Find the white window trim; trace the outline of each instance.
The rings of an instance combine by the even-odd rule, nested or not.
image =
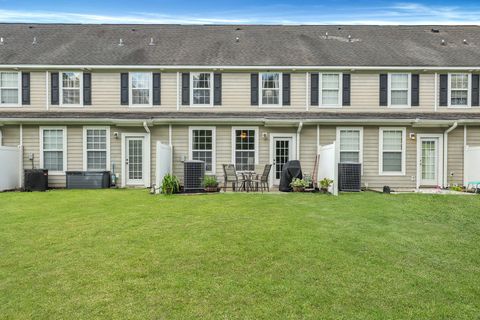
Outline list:
[[[322,108],[342,108],[343,104],[343,93],[342,95],[343,89],[343,73],[337,72],[322,72],[324,73],[319,73],[319,103],[319,107]],[[337,74],[339,77],[338,99],[338,104],[322,104],[323,96],[323,83],[322,79],[324,74]]]
[[[193,161],[193,150],[192,146],[193,140],[193,130],[211,130],[212,132],[212,170],[210,171],[206,171],[207,175],[208,174],[214,175],[216,172],[216,127],[214,126],[190,126],[189,129],[189,159]]]
[[[73,70],[67,71],[64,70],[59,72],[59,100],[60,98],[59,105],[60,107],[73,108],[75,108],[84,107],[83,100],[83,72],[81,71],[77,71]],[[79,100],[80,104],[64,104],[63,101],[63,74],[66,73],[78,73],[80,82],[79,87],[79,93],[80,95]]]
[[[148,108],[153,107],[153,72],[137,71],[132,71],[134,72],[129,72],[129,107],[138,108]],[[132,74],[135,73],[144,73],[149,75],[149,103],[147,104],[133,104],[133,96],[132,91],[133,93],[132,82]]]
[[[401,72],[397,72],[395,73],[388,73],[388,107],[391,108],[411,108],[411,73]],[[392,93],[391,76],[394,75],[404,75],[405,73],[408,77],[407,92],[407,101],[408,101],[406,105],[392,105],[392,104],[391,97],[392,99],[391,91]]]
[[[379,175],[384,176],[406,176],[406,127],[380,127],[379,130]],[[402,131],[402,146],[401,153],[402,151],[401,166],[401,172],[395,172],[383,171],[383,135],[384,131]],[[390,150],[386,150],[387,153]],[[394,151],[397,152],[399,151]]]
[[[266,108],[275,108],[282,107],[283,105],[283,73],[281,72],[261,72],[263,73],[259,73],[259,80],[258,78],[259,84],[259,107]],[[262,94],[263,92],[263,85],[262,76],[265,74],[271,74],[269,73],[274,73],[279,74],[279,100],[278,104],[263,104]]]
[[[43,126],[39,127],[40,149],[40,168],[44,168],[44,158],[43,131],[46,130],[63,130],[63,151],[62,149],[63,155],[63,171],[53,171],[49,170],[48,174],[51,175],[64,175],[67,170],[67,149],[68,151],[67,142],[67,127],[65,126]]]
[[[12,103],[10,103],[4,104],[0,103],[0,108],[18,107],[22,107],[22,85],[21,80],[22,82],[21,75],[22,77],[21,72],[17,72],[18,76],[17,75],[18,87],[18,99],[16,104]],[[12,73],[15,71],[4,70],[0,70],[0,73],[7,72]]]
[[[190,74],[190,80],[189,78],[190,84],[190,107],[212,107],[214,106],[213,102],[214,98],[214,93],[213,89],[214,85],[214,81],[213,79],[214,75],[213,72],[194,72]],[[194,104],[193,94],[194,90],[193,83],[193,76],[201,74],[204,73],[210,74],[210,103],[208,104]]]
[[[472,85],[471,77],[471,73],[459,72],[455,72],[453,73],[449,73],[448,76],[448,108],[461,109],[470,108],[471,106],[471,83]],[[467,91],[467,105],[452,105],[451,102],[451,91],[452,93],[451,76],[453,74],[467,74],[468,78]]]
[[[88,171],[87,154],[87,130],[106,130],[106,167],[105,171],[111,171],[110,170],[110,127],[108,126],[84,126],[83,129],[83,169],[84,171]],[[89,170],[93,172],[98,171],[103,171],[105,170]],[[95,151],[99,151],[97,150],[92,150]]]
[[[360,142],[359,149],[359,161],[362,165],[362,175],[363,173],[363,143],[364,141],[363,136],[364,138],[363,131],[363,127],[337,127],[336,134],[336,143],[338,146],[338,152],[337,156],[339,161],[340,161],[340,152],[341,154],[340,145],[341,147],[340,140],[340,132],[343,130],[358,130],[359,132]]]
[[[259,133],[259,127],[253,126],[236,126],[231,128],[231,151],[232,161],[231,163],[235,165],[235,169],[236,167],[235,157],[236,147],[236,138],[235,134],[236,130],[254,130],[255,132],[255,144],[254,142],[255,148],[254,152],[255,156],[255,165],[259,165],[259,138],[260,140]]]

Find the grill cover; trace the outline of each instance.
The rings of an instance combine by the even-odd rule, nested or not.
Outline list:
[[[301,168],[300,161],[296,160],[292,160],[287,162],[283,165],[280,181],[279,190],[283,192],[290,192],[293,190],[290,186],[290,184],[294,178],[298,178],[302,179],[302,172]]]

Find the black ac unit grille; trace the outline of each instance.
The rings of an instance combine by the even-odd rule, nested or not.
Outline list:
[[[344,191],[357,192],[361,191],[361,163],[340,163],[338,166],[338,171],[339,191]]]
[[[184,161],[184,191],[190,191],[203,190],[202,185],[205,173],[205,163],[202,161],[193,160],[191,161]]]
[[[44,169],[25,169],[24,174],[24,187],[25,191],[46,191],[48,188],[48,170]]]

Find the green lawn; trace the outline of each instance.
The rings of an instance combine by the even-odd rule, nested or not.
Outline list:
[[[146,190],[108,190],[104,191],[55,191],[44,193],[0,193],[0,318],[32,318],[93,319],[97,318],[180,319],[188,318],[245,319],[312,318],[341,319],[427,319],[478,319],[480,312],[480,196],[348,194],[337,197],[314,194],[226,194],[178,196],[150,196]]]

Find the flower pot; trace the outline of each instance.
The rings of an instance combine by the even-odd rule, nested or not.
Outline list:
[[[325,194],[329,193],[328,188],[321,188],[320,191]]]
[[[304,187],[300,187],[294,186],[291,188],[293,188],[293,192],[304,192],[305,188]]]
[[[210,187],[206,187],[203,189],[207,192],[218,192],[218,186],[208,186]]]

